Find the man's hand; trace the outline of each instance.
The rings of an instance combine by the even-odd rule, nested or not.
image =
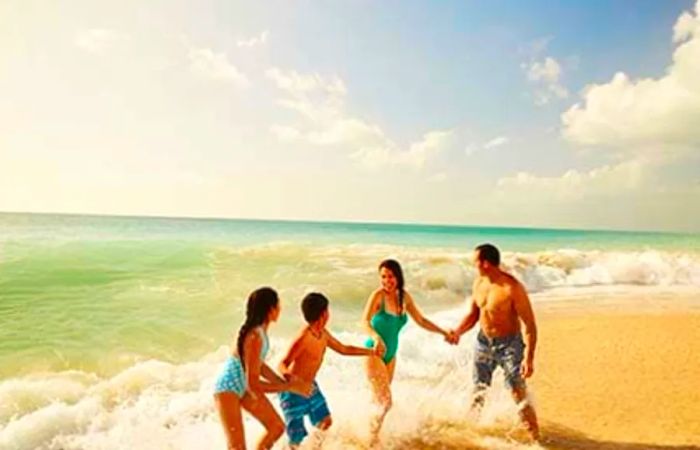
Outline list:
[[[532,359],[525,359],[521,365],[521,376],[525,379],[529,378],[533,373],[534,371],[534,363]]]
[[[460,335],[455,331],[457,330],[448,330],[445,336],[445,341],[453,345],[457,345],[458,344],[460,340]]]

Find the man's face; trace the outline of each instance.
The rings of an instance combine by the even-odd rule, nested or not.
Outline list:
[[[490,265],[487,261],[483,260],[480,259],[480,252],[479,250],[475,250],[473,256],[473,261],[474,265],[477,269],[480,275],[485,275],[486,271],[490,266]]]

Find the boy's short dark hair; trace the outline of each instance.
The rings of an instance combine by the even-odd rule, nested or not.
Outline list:
[[[478,260],[489,262],[493,266],[498,267],[500,264],[500,253],[498,249],[493,245],[488,243],[477,246],[476,249],[479,253]]]
[[[303,315],[308,324],[315,322],[320,318],[324,311],[328,310],[329,301],[323,294],[314,292],[308,294],[303,298],[301,307],[302,309]]]

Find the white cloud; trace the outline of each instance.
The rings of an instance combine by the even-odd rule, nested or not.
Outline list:
[[[502,146],[510,142],[509,138],[505,136],[498,136],[480,145],[473,143],[468,143],[464,150],[466,156],[471,156],[478,152],[482,150],[488,150]]]
[[[550,57],[546,57],[544,62],[533,62],[528,68],[527,76],[530,81],[538,81],[542,80],[549,83],[557,82],[562,72],[561,67],[557,61]]]
[[[266,76],[287,95],[277,101],[280,105],[299,114],[299,119],[294,124],[274,125],[269,129],[280,141],[291,142],[301,142],[316,146],[338,147],[347,151],[350,158],[369,168],[375,169],[387,166],[398,165],[421,169],[448,144],[453,131],[433,131],[426,133],[420,141],[412,143],[407,150],[402,150],[380,127],[361,118],[350,116],[345,110],[346,86],[338,76],[324,77],[318,74],[300,74],[293,70],[285,71],[275,68],[266,70]]]
[[[247,77],[236,68],[228,59],[225,53],[219,53],[207,48],[196,48],[188,44],[188,56],[190,63],[190,70],[194,73],[204,78],[220,81],[229,82],[241,88],[245,88],[249,85],[249,81]]]
[[[267,42],[269,35],[269,31],[265,30],[258,35],[248,39],[242,39],[237,41],[237,46],[240,47],[249,47],[247,48],[254,47],[259,45],[263,45]]]
[[[614,165],[608,165],[587,171],[570,170],[560,176],[539,176],[524,172],[517,173],[516,176],[500,178],[497,183],[498,191],[502,194],[522,196],[534,201],[544,198],[552,198],[569,201],[581,199],[592,196],[617,196],[626,191],[635,191],[647,184],[651,178],[653,171],[652,163],[645,160],[633,160]]]
[[[74,39],[75,45],[85,51],[92,53],[101,53],[110,49],[120,41],[127,39],[126,35],[118,31],[107,29],[100,29],[96,28],[94,29],[82,30],[76,33]]]
[[[700,64],[700,1],[696,4],[694,13],[684,12],[675,24],[673,39],[676,45],[671,64],[664,75],[658,78],[634,79],[622,72],[618,72],[608,83],[588,86],[583,93],[583,102],[572,107],[561,116],[564,136],[572,142],[588,145],[600,145],[617,147],[623,151],[639,152],[640,145],[656,151],[662,146],[686,147],[691,148],[700,142]]]
[[[286,93],[287,97],[279,100],[279,104],[297,112],[314,122],[326,122],[331,121],[339,117],[344,106],[344,102],[347,91],[342,80],[336,76],[326,79],[317,74],[303,75],[292,70],[285,72],[276,68],[266,70],[266,75],[278,88]]]
[[[399,159],[399,163],[410,165],[419,168],[424,166],[426,162],[438,154],[444,148],[449,144],[453,133],[451,130],[446,131],[432,131],[425,134],[422,140],[410,145],[408,152],[402,152],[397,155]]]
[[[528,80],[532,83],[539,87],[534,91],[534,97],[536,105],[543,105],[548,103],[554,98],[562,99],[567,98],[569,94],[567,89],[560,83],[560,79],[563,74],[563,69],[561,65],[558,61],[551,57],[545,57],[544,61],[533,61],[528,64],[522,64],[521,67],[526,73]]]
[[[695,9],[695,15],[689,12],[682,13],[674,26],[673,43],[680,43],[698,35],[700,32],[698,20],[698,15],[700,15],[700,2],[697,2]]]
[[[285,72],[277,68],[271,68],[266,71],[266,75],[281,89],[296,97],[302,95],[316,91],[321,91],[333,96],[344,97],[347,91],[343,82],[339,77],[335,76],[328,80],[316,73],[312,74],[304,75],[292,70]]]
[[[418,170],[423,168],[429,160],[430,160],[443,150],[450,142],[453,134],[453,130],[444,130],[440,131],[433,131],[426,133],[420,141],[412,143],[407,151],[400,150],[394,143],[382,135],[382,140],[378,141],[377,145],[365,145],[350,155],[350,157],[356,160],[366,167],[373,169],[377,169],[386,166],[402,166],[411,167]]]
[[[489,149],[498,147],[506,144],[510,141],[507,137],[503,136],[499,136],[485,143],[483,146],[484,149]]]

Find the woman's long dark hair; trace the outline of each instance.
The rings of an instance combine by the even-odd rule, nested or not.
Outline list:
[[[400,265],[396,260],[391,259],[387,259],[382,261],[379,265],[378,270],[385,268],[391,271],[394,276],[397,280],[398,301],[400,310],[400,312],[403,312],[404,283],[404,278],[402,269]]]
[[[263,325],[269,315],[270,311],[278,305],[279,300],[277,292],[271,288],[267,287],[262,287],[252,292],[248,297],[246,309],[246,319],[239,331],[237,342],[237,351],[242,365],[244,366],[244,344],[245,338],[249,331],[258,326]]]

